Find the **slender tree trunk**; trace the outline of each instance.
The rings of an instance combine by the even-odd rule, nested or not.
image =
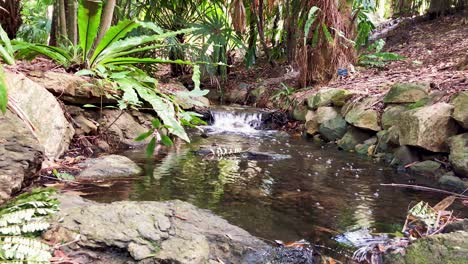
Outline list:
[[[66,38],[67,36],[66,17],[65,2],[64,0],[60,0],[58,1],[59,5],[59,31],[62,38]]]
[[[263,21],[263,0],[259,0],[258,11],[257,13],[257,9],[256,2],[255,0],[251,0],[251,5],[256,18],[257,25],[259,37],[260,37],[260,41],[262,45],[266,56],[272,66],[276,66],[276,63],[271,59],[269,49],[266,43],[264,32]]]
[[[22,23],[21,12],[21,0],[6,0],[4,1],[0,1],[0,24],[7,34],[10,39],[15,38],[18,30]]]
[[[76,45],[78,40],[77,31],[77,4],[76,0],[67,0],[68,7],[67,14],[67,31],[69,40],[71,41],[73,45]]]
[[[51,46],[56,46],[57,44],[58,27],[59,13],[58,4],[57,2],[53,4],[52,19],[51,28],[49,40],[48,44]]]
[[[101,20],[101,26],[97,37],[95,43],[95,45],[97,45],[103,37],[111,25],[115,6],[116,2],[116,0],[108,0],[106,4],[102,13]]]

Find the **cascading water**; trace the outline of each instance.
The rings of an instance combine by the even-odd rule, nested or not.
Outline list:
[[[256,112],[246,112],[223,110],[212,110],[211,113],[213,120],[212,124],[209,128],[214,131],[219,132],[224,132],[247,133],[254,133],[258,132],[261,127],[262,121],[262,113]]]

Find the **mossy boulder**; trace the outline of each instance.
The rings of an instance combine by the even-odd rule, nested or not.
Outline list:
[[[302,103],[299,103],[298,105],[297,103],[293,110],[293,118],[298,121],[306,121],[306,115],[308,111],[307,107]]]
[[[440,170],[442,165],[438,162],[430,160],[426,160],[426,161],[419,162],[412,165],[410,168],[411,171],[419,174],[435,176]]]
[[[366,140],[362,143],[355,146],[355,152],[358,154],[362,155],[366,155],[371,156],[373,153],[373,149],[374,151],[377,141],[377,137],[374,136]]]
[[[333,118],[325,121],[326,122],[321,123],[319,129],[320,134],[325,138],[330,141],[334,141],[339,139],[343,137],[346,132],[347,128],[347,124],[343,117],[340,115],[338,115]]]
[[[390,130],[382,130],[380,131],[376,134],[378,141],[376,148],[376,152],[391,152],[391,151],[399,146],[398,143],[397,133],[391,129],[395,127],[391,127]]]
[[[354,151],[355,147],[359,144],[370,138],[372,134],[366,131],[361,130],[357,128],[350,126],[344,136],[337,142],[339,147],[344,150],[349,151]]]
[[[464,91],[466,92],[462,92],[455,97],[452,101],[452,103],[454,106],[454,110],[452,116],[464,129],[468,129],[468,91]]]
[[[384,103],[413,103],[427,97],[429,92],[430,86],[423,84],[403,83],[399,83],[393,85],[389,91],[383,99]]]
[[[448,141],[449,142],[450,150],[449,159],[452,165],[455,172],[461,176],[468,177],[468,133],[464,133],[450,138]]]
[[[464,264],[468,263],[468,231],[457,231],[446,234],[440,234],[423,238],[417,240],[408,247],[404,256],[400,254],[392,254],[385,256],[384,263],[401,264]]]
[[[387,129],[393,126],[394,125],[398,124],[400,116],[401,113],[407,110],[408,110],[408,108],[402,105],[393,105],[386,107],[382,115],[381,120],[382,125],[383,129]]]
[[[315,111],[309,110],[306,115],[305,118],[305,122],[306,120],[305,126],[304,126],[306,134],[310,135],[314,135],[318,133],[320,124],[317,121],[317,115]]]
[[[315,109],[322,106],[327,106],[331,105],[336,106],[342,106],[345,104],[346,100],[350,98],[353,94],[352,92],[342,89],[333,88],[322,90],[311,96],[307,99],[307,103],[310,109]]]
[[[316,119],[319,124],[321,124],[327,121],[337,117],[337,116],[341,116],[339,112],[336,108],[332,107],[319,107],[316,111]]]
[[[452,105],[445,103],[439,103],[432,105],[423,107],[416,109],[406,111],[400,114],[400,118],[398,124],[399,141],[400,145],[408,145],[420,147],[433,152],[447,152],[448,148],[446,141],[448,138],[456,134],[458,130],[457,124],[451,118],[451,114],[453,109]]]
[[[351,106],[348,105],[346,110],[343,110],[346,112],[345,119],[347,122],[359,128],[374,131],[380,131],[381,129],[379,122],[379,114],[377,110],[373,109],[373,105],[376,103],[376,99],[372,98],[367,98]]]

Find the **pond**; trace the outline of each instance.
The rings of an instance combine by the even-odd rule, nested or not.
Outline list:
[[[336,145],[322,143],[301,137],[293,137],[281,132],[256,130],[257,123],[262,117],[246,113],[231,114],[225,113],[214,113],[215,123],[205,128],[204,136],[193,134],[191,144],[179,144],[169,149],[160,149],[154,161],[148,162],[144,150],[134,150],[123,153],[145,168],[145,175],[134,179],[116,182],[109,188],[96,188],[88,192],[87,198],[103,202],[110,202],[119,200],[152,201],[179,199],[210,210],[238,226],[261,238],[272,240],[294,241],[305,239],[312,243],[332,247],[337,246],[332,238],[339,233],[358,228],[367,228],[374,232],[394,232],[401,229],[408,208],[412,203],[422,200],[435,204],[446,196],[433,193],[381,186],[380,183],[404,183],[430,185],[424,178],[401,173],[383,163],[338,150]],[[211,155],[211,150],[217,152],[221,148],[228,152],[237,150],[268,154],[270,158],[240,155]],[[200,149],[207,150],[201,154],[197,153]]]

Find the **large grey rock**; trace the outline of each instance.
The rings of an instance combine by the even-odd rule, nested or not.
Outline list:
[[[374,104],[377,103],[376,98],[367,98],[359,102],[349,105],[344,106],[342,110],[346,113],[345,116],[345,120],[349,123],[356,127],[363,129],[374,131],[380,131],[381,129],[379,122],[379,115],[378,111],[373,108]]]
[[[408,109],[407,108],[407,107],[400,105],[394,105],[386,107],[382,115],[381,121],[383,129],[388,129],[393,126],[398,124],[400,118],[400,114]]]
[[[140,175],[144,171],[138,165],[128,158],[124,156],[114,155],[109,155],[96,158],[88,159],[78,165],[82,170],[77,177],[77,179],[98,179],[109,178],[128,177]]]
[[[413,103],[418,101],[428,96],[429,88],[431,88],[427,85],[423,84],[403,83],[394,84],[386,95],[383,99],[384,103]]]
[[[416,162],[420,160],[420,158],[417,151],[408,146],[400,146],[394,153],[394,157],[392,161],[391,160],[391,165],[396,166],[405,166],[412,163]]]
[[[34,71],[28,73],[28,77],[35,82],[41,85],[56,96],[59,96],[61,100],[74,104],[100,104],[102,99],[105,102],[116,102],[116,99],[111,99],[103,95],[107,93],[118,95],[118,91],[108,86],[103,87],[96,84],[91,79],[67,73],[48,71],[44,72]]]
[[[54,96],[43,87],[27,78],[22,74],[6,72],[6,79],[9,95],[12,99],[14,103],[22,112],[35,128],[35,135],[40,143],[44,148],[45,154],[47,158],[52,159],[57,158],[67,150],[74,133],[74,128],[67,120],[64,115],[61,107]]]
[[[400,120],[398,124],[399,138],[400,145],[408,145],[420,147],[433,152],[447,152],[448,148],[446,141],[448,138],[456,134],[458,129],[457,124],[450,117],[454,106],[444,103],[439,103],[432,105],[423,107],[416,109],[406,111],[400,114]]]
[[[7,111],[5,115],[0,113],[0,204],[6,201],[14,193],[20,190],[23,181],[29,179],[41,168],[41,164],[44,158],[43,152],[43,148],[21,119],[11,112]]]
[[[99,121],[101,128],[111,133],[111,134],[117,143],[122,145],[129,146],[138,146],[146,144],[149,142],[149,139],[141,142],[136,142],[134,139],[143,133],[147,132],[150,127],[150,120],[153,119],[149,116],[141,113],[141,116],[131,113],[127,112],[120,113],[122,112],[118,110],[103,110],[102,113],[102,117]]]
[[[461,176],[468,177],[468,132],[463,134],[452,137],[448,140],[450,148],[449,159],[452,165],[455,172]]]
[[[466,92],[462,92],[455,97],[452,101],[452,103],[454,106],[454,110],[452,116],[463,128],[468,129],[468,91],[464,91]]]
[[[68,206],[62,209],[56,219],[63,218],[46,236],[51,239],[60,240],[64,233],[80,234],[81,238],[78,243],[81,247],[96,249],[119,249],[129,253],[133,260],[129,262],[142,261],[141,263],[211,263],[210,261],[229,263],[243,263],[244,256],[253,251],[263,250],[268,246],[242,229],[230,224],[225,220],[206,210],[199,209],[185,202],[175,200],[164,202],[118,202],[110,204],[92,204],[81,203],[76,206]],[[53,232],[64,228],[66,232]],[[66,239],[75,236],[66,234]],[[60,200],[70,199],[65,197]],[[127,263],[125,260],[119,263]]]

